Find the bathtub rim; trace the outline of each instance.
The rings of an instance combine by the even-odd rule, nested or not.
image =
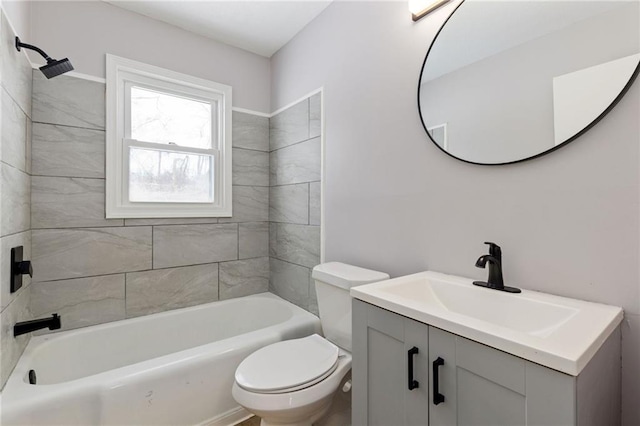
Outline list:
[[[172,364],[192,362],[200,358],[205,358],[209,353],[206,349],[216,345],[232,349],[238,345],[236,341],[249,339],[256,336],[282,337],[283,324],[290,323],[313,326],[317,333],[321,332],[320,321],[317,316],[270,292],[266,292],[219,301],[131,318],[33,337],[29,342],[1,392],[0,397],[4,408],[8,404],[16,407],[20,407],[47,395],[54,388],[59,392],[76,391],[78,384],[88,385],[90,381],[100,389],[106,384],[109,388],[116,378],[124,379]],[[292,312],[291,316],[282,322],[241,334],[189,348],[97,373],[65,381],[48,384],[32,385],[25,380],[27,378],[31,359],[44,345],[53,340],[63,339],[69,336],[86,334],[98,330],[120,326],[124,322],[131,323],[147,321],[152,317],[168,317],[182,313],[205,309],[215,304],[238,302],[243,299],[268,299],[285,303]],[[144,364],[149,364],[143,369],[138,368]],[[96,386],[87,387],[95,390]]]

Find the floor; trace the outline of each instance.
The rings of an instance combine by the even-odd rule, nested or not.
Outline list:
[[[259,426],[260,424],[261,419],[259,417],[255,416],[252,417],[236,425],[237,426]]]

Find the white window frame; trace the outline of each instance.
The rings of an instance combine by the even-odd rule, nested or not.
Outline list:
[[[232,125],[231,121],[232,99],[232,88],[229,86],[112,55],[106,54],[106,218],[171,218],[194,217],[230,217],[232,213]],[[214,199],[213,203],[189,202],[129,202],[129,146],[158,149],[159,144],[133,140],[125,131],[130,128],[130,89],[132,85],[209,102],[216,108],[212,116],[212,149],[202,149],[171,145],[163,145],[162,150],[187,153],[212,155],[214,171],[213,183]]]

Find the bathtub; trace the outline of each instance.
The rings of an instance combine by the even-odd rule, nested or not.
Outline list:
[[[261,347],[277,341],[306,336],[320,331],[320,323],[317,317],[272,294],[262,294],[218,302],[32,338],[2,392],[0,422],[3,426],[18,425],[172,425],[230,425],[249,416],[233,399],[231,393],[235,369],[246,356]],[[34,369],[38,384],[29,384],[29,372]]]

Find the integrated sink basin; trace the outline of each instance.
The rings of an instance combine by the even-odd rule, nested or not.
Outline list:
[[[576,308],[547,302],[531,298],[513,297],[513,293],[505,293],[494,291],[489,292],[482,288],[469,286],[452,280],[447,281],[435,279],[422,278],[380,288],[381,292],[419,302],[427,305],[432,304],[453,313],[464,315],[468,317],[535,336],[546,337],[580,311]]]
[[[623,314],[622,308],[524,290],[519,294],[506,293],[473,285],[469,279],[429,271],[352,288],[351,295],[358,299],[422,322],[571,375],[577,376],[602,344],[621,322]]]

